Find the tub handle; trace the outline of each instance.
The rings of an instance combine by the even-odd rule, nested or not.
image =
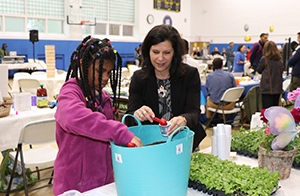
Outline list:
[[[124,125],[125,118],[129,116],[134,118],[136,120],[138,124],[138,126],[142,126],[141,122],[133,115],[131,114],[125,114],[122,118],[122,122]]]
[[[190,131],[189,127],[185,126],[182,126],[178,128],[168,137],[167,142],[167,143],[171,142],[174,136],[181,131],[186,131],[187,132],[186,136],[186,140],[187,142],[189,137]]]

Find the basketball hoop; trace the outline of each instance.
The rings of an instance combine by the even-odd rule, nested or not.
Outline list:
[[[84,20],[79,23],[82,25],[86,23],[89,23],[91,21],[87,20]]]

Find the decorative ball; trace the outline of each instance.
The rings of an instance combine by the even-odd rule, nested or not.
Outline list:
[[[251,36],[248,35],[244,37],[244,41],[248,42],[251,41]]]

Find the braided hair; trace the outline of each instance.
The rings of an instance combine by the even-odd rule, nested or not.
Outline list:
[[[113,113],[118,116],[119,101],[121,81],[121,75],[122,59],[118,52],[113,48],[109,39],[102,39],[94,38],[90,36],[85,37],[74,52],[72,53],[70,61],[70,65],[67,72],[66,81],[67,81],[71,78],[75,78],[80,88],[81,88],[86,99],[86,106],[93,111],[104,113],[102,102],[102,94],[101,92],[102,88],[101,84],[102,80],[103,66],[105,60],[115,62],[117,57],[117,64],[113,70],[110,76],[110,81],[113,94]],[[91,87],[88,81],[89,69],[87,69],[91,66],[93,66],[93,82]],[[95,79],[99,80],[99,104],[96,98],[95,85]],[[99,60],[99,77],[95,78],[95,72],[96,60]]]

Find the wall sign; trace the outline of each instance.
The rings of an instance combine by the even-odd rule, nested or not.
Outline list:
[[[172,20],[170,16],[168,15],[166,15],[163,20],[163,24],[172,25]]]
[[[171,11],[180,12],[180,0],[154,0],[154,9],[165,10]]]

